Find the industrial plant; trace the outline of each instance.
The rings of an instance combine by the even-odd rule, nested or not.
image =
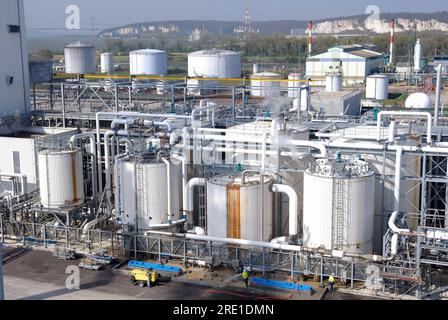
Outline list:
[[[115,54],[101,50],[86,41],[65,43],[61,69],[55,71],[51,61],[29,58],[25,30],[23,0],[0,1],[0,38],[3,42],[0,63],[0,233],[4,263],[13,255],[16,259],[0,269],[0,298],[14,298],[8,276],[15,273],[11,265],[24,259],[23,250],[50,254],[47,260],[79,266],[82,272],[108,272],[122,276],[122,283],[138,290],[156,290],[159,279],[230,288],[243,293],[245,281],[253,290],[298,292],[298,299],[318,299],[335,293],[384,299],[445,299],[448,288],[448,135],[446,111],[448,73],[443,61],[427,61],[421,54],[426,42],[416,39],[411,64],[396,64],[395,21],[390,22],[390,47],[387,53],[371,44],[340,44],[323,53],[314,52],[313,23],[306,32],[308,50],[303,71],[289,70],[286,75],[261,63],[251,63],[248,73],[241,53],[212,47],[188,53],[186,74],[171,74],[170,52],[151,47],[129,52],[129,71],[118,72]]]

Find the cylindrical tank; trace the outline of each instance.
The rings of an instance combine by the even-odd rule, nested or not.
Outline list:
[[[260,73],[252,75],[251,86],[251,95],[255,97],[279,97],[281,93],[281,85],[280,81],[270,81],[273,80],[279,80],[282,78],[279,74],[267,72]]]
[[[414,93],[410,95],[409,96],[406,100],[405,104],[405,108],[410,109],[432,109],[432,101],[430,97],[426,94],[421,92],[417,92],[419,93]]]
[[[83,167],[82,154],[81,150],[59,151],[51,151],[49,150],[38,153],[39,177],[39,188],[42,207],[55,209],[73,207],[83,204],[85,199],[83,180]]]
[[[64,50],[65,68],[65,72],[68,74],[93,74],[96,72],[95,53],[95,46],[88,44],[84,44],[80,42],[77,42],[66,45]]]
[[[326,91],[329,92],[338,92],[342,90],[342,74],[338,73],[330,73],[326,75]]]
[[[304,76],[302,74],[294,73],[290,73],[288,77],[288,88],[288,97],[293,98],[297,98],[302,95],[306,96],[306,92],[304,91],[303,90],[300,94],[300,90],[303,86],[303,82],[299,82],[296,80],[303,80]]]
[[[134,227],[140,232],[150,229],[151,225],[163,224],[168,223],[168,194],[170,197],[172,218],[173,222],[181,217],[180,211],[182,206],[182,165],[180,161],[172,159],[170,160],[170,193],[168,189],[167,165],[161,160],[154,156],[145,156],[142,158],[136,158],[123,162],[121,166],[120,185],[121,212],[123,224]]]
[[[231,176],[224,175],[211,178],[207,180],[207,234],[214,237],[233,238],[257,241],[271,241],[273,232],[272,227],[273,211],[273,195],[269,190],[269,184],[273,181],[268,177],[263,175],[263,183],[260,175],[247,175],[243,184],[242,176],[231,177]]]
[[[100,55],[101,73],[113,73],[114,71],[114,58],[112,53],[106,52],[108,53],[103,53]]]
[[[366,99],[384,100],[388,99],[389,83],[388,76],[386,75],[372,75],[367,77],[366,84]]]
[[[304,178],[303,238],[305,247],[314,248],[323,247],[333,250],[341,250],[352,253],[370,253],[373,248],[373,237],[375,176],[369,168],[366,162],[360,160],[350,161],[318,160],[316,165],[305,172]]]
[[[254,63],[253,66],[253,72],[251,73],[256,74],[260,72],[258,71],[259,69],[258,63]]]
[[[414,58],[414,70],[415,72],[419,72],[421,69],[421,58],[422,48],[420,39],[417,39],[417,41],[415,45]]]
[[[164,51],[152,49],[143,49],[130,52],[129,56],[130,60],[130,75],[167,75],[168,71],[167,53]]]
[[[188,56],[188,75],[191,77],[216,78],[241,78],[241,57],[239,53],[225,50],[211,49],[209,50],[204,50],[191,53]]]

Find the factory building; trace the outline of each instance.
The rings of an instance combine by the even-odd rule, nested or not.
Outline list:
[[[0,118],[7,118],[15,115],[18,113],[22,114],[29,111],[29,99],[28,95],[29,85],[28,56],[27,51],[25,31],[24,9],[22,0],[5,0],[0,2],[0,39],[3,49],[0,53],[0,61],[7,61],[8,63],[3,64],[0,70]]]
[[[316,84],[324,84],[326,74],[331,68],[339,67],[343,74],[343,79],[344,85],[350,85],[364,83],[367,76],[378,72],[384,67],[385,61],[383,54],[375,51],[371,46],[355,45],[343,45],[331,48],[327,52],[317,55],[309,57],[306,63],[306,77],[316,80]]]

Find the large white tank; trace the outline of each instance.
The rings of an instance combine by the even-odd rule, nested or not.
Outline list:
[[[405,104],[405,108],[410,109],[432,109],[432,101],[430,97],[426,94],[421,92],[417,92],[419,93],[414,93],[410,95],[409,96],[406,100]]]
[[[303,234],[304,246],[311,248],[325,247],[332,250],[336,249],[352,253],[370,253],[373,248],[375,181],[374,174],[369,168],[366,162],[359,160],[352,161],[318,160],[316,166],[306,171],[304,175],[304,191]]]
[[[241,78],[241,57],[239,53],[225,50],[211,49],[209,50],[204,50],[191,53],[188,56],[188,75],[191,77],[216,78]]]
[[[267,72],[262,73],[254,74],[251,81],[251,95],[255,97],[279,97],[281,94],[281,82],[277,80],[281,80],[281,76],[279,74]]]
[[[106,52],[108,53],[103,53],[100,55],[101,73],[113,73],[114,71],[114,58],[112,53]]]
[[[139,232],[150,229],[150,225],[164,224],[168,222],[168,190],[167,165],[161,160],[159,160],[155,157],[150,156],[140,159],[131,159],[122,163],[120,173],[120,182],[121,214],[123,224],[137,228]],[[171,177],[170,182],[170,190],[171,210],[173,215],[172,220],[178,220],[181,216],[180,211],[182,207],[182,166],[180,161],[171,159],[170,164]]]
[[[417,72],[421,71],[421,58],[422,48],[420,39],[417,39],[417,41],[415,45],[414,54],[414,71]]]
[[[329,92],[338,92],[342,90],[342,74],[338,73],[330,73],[326,75],[326,91]]]
[[[82,154],[81,150],[59,151],[43,151],[38,154],[39,176],[39,188],[42,207],[56,209],[73,207],[83,204],[85,198],[83,180],[83,167]]]
[[[367,77],[366,84],[366,99],[384,100],[388,99],[389,83],[388,76],[386,75],[372,75]]]
[[[302,90],[301,94],[300,92],[300,88],[304,86],[303,82],[293,81],[296,80],[303,80],[304,78],[303,74],[294,73],[290,73],[288,77],[288,88],[288,97],[293,98],[298,98],[300,94],[301,96],[304,95],[306,96],[306,92]]]
[[[271,241],[273,233],[272,227],[273,211],[273,195],[269,190],[269,185],[272,181],[269,177],[264,176],[263,184],[261,184],[261,175],[248,175],[243,184],[241,176],[232,177],[226,175],[211,178],[207,180],[207,234],[214,237],[233,238],[257,241]]]
[[[65,72],[68,74],[93,74],[96,72],[95,53],[95,46],[88,44],[84,44],[80,42],[75,42],[65,46],[64,50],[65,68]]]
[[[168,71],[167,53],[165,51],[153,49],[143,49],[130,52],[129,56],[130,60],[130,75],[167,75]]]

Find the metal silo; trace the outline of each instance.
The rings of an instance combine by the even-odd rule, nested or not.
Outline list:
[[[130,75],[167,75],[168,71],[168,62],[167,54],[165,51],[153,49],[143,49],[130,52],[129,56],[130,60]]]
[[[241,78],[241,57],[239,53],[225,50],[211,49],[209,50],[204,50],[191,53],[188,56],[188,75],[191,77],[216,78]]]
[[[83,180],[83,169],[82,150],[58,151],[52,151],[48,150],[38,153],[39,175],[39,187],[41,202],[42,206],[46,208],[67,208],[77,206],[83,204],[85,198]]]
[[[388,99],[388,89],[389,83],[388,76],[386,75],[374,75],[367,77],[366,84],[366,99],[384,100]]]
[[[318,160],[316,165],[307,170],[304,175],[304,201],[303,224],[303,238],[305,247],[314,248],[323,247],[334,250],[341,250],[352,253],[370,253],[373,249],[375,181],[374,173],[369,168],[366,162],[359,160],[352,161],[336,160]]]
[[[112,53],[103,53],[100,55],[101,73],[109,73],[109,74],[114,72],[114,58]]]
[[[338,73],[328,73],[326,76],[326,91],[329,92],[338,92],[342,90],[342,74]]]
[[[120,211],[122,221],[124,225],[132,226],[140,232],[150,229],[161,224],[168,224],[168,215],[170,209],[173,221],[179,219],[182,205],[182,165],[180,161],[172,159],[168,160],[170,164],[170,179],[168,179],[167,163],[157,157],[145,154],[142,158],[138,157],[122,162],[119,175],[120,201],[120,208],[114,209]],[[170,192],[168,192],[168,184],[170,188]]]
[[[68,74],[93,74],[96,72],[95,53],[95,46],[88,44],[84,44],[80,42],[77,42],[66,45],[64,50],[65,68],[65,72]]]
[[[280,83],[281,77],[279,74],[267,72],[260,73],[252,75],[251,84],[251,95],[255,97],[279,97],[281,94],[281,87]]]
[[[214,237],[233,238],[257,241],[270,241],[273,234],[272,226],[273,214],[273,195],[269,190],[269,186],[272,181],[270,177],[264,175],[262,184],[260,175],[245,176],[244,182],[241,175],[235,177],[224,175],[211,178],[207,180],[207,234]]]
[[[301,91],[300,89],[304,86],[303,82],[293,81],[296,80],[303,80],[304,78],[303,74],[294,73],[290,73],[287,79],[292,81],[288,81],[288,97],[294,98],[298,98],[300,94],[300,96],[305,95],[306,97],[306,93],[304,91],[300,92]]]

